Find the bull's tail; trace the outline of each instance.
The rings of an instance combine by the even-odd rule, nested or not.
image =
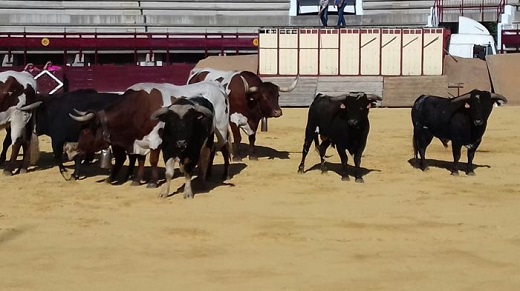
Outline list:
[[[38,136],[37,137],[36,133],[32,132],[29,142],[30,163],[30,165],[35,166],[38,161],[40,157],[40,152]]]

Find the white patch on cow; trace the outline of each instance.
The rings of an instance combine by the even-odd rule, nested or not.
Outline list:
[[[36,90],[37,85],[36,81],[33,76],[29,73],[24,71],[20,72],[16,71],[3,71],[5,72],[0,72],[0,82],[5,82],[10,77],[12,77],[16,79],[18,83],[19,83],[25,88],[23,89],[27,89],[30,84],[34,90],[35,89]]]
[[[255,133],[252,129],[248,123],[248,118],[243,115],[240,113],[234,113],[230,115],[230,121],[235,124],[240,128],[249,136],[254,134]]]
[[[13,77],[19,84],[23,86],[24,89],[26,89],[30,86],[34,89],[36,94],[37,86],[37,84],[33,77],[30,73],[24,71],[20,72],[16,71],[6,71],[0,73],[0,82],[1,82],[5,83],[6,81],[9,77]],[[19,101],[16,106],[18,109],[25,105],[27,101],[25,93],[21,93],[23,94],[14,97],[18,97]]]
[[[229,96],[230,90],[228,87],[231,82],[232,78],[236,75],[240,74],[240,71],[222,71],[209,68],[205,68],[197,71],[192,74],[194,75],[198,73],[205,72],[209,73],[205,76],[205,81],[215,81],[221,83],[224,87],[225,91]],[[189,80],[194,76],[191,76],[188,80],[189,83]]]
[[[149,134],[142,138],[144,139],[134,141],[133,150],[132,154],[147,155],[151,149],[158,149],[162,142],[162,138],[159,135],[159,130],[164,127],[164,122],[159,122],[152,130]]]
[[[194,106],[192,105],[187,105],[189,104],[181,105],[175,104],[169,107],[169,109],[175,113],[182,119],[184,116],[189,110],[194,108]]]
[[[20,138],[24,139],[28,138],[30,138],[25,136],[25,127],[29,121],[32,115],[32,113],[20,110],[14,109],[11,114],[10,120],[11,124],[11,134],[12,144],[13,144]]]
[[[77,154],[78,156],[77,146],[78,148],[78,143],[76,142],[66,142],[63,147],[63,151],[67,156],[68,160],[72,160]]]
[[[168,179],[168,176],[171,180],[172,179],[174,175],[174,168],[176,160],[174,158],[170,158],[166,161],[165,166],[165,175]]]
[[[166,107],[172,104],[171,100],[171,96],[178,96],[174,93],[177,93],[177,88],[175,87],[182,87],[180,86],[176,86],[171,84],[161,83],[139,83],[127,88],[130,90],[139,91],[143,90],[149,94],[154,89],[158,90],[161,94],[162,98],[162,107]]]
[[[0,127],[5,128],[10,122],[12,143],[16,142],[20,138],[30,138],[25,136],[25,132],[24,128],[29,121],[33,113],[19,110],[22,107],[26,105],[27,99],[25,93],[23,93],[18,96],[10,96],[9,98],[18,97],[18,103],[14,106],[12,106],[5,111],[0,112]],[[14,71],[5,71],[0,73],[0,82],[5,83],[9,77],[13,77],[26,90],[30,85],[34,90],[36,94],[37,84],[33,77],[30,73],[24,71],[20,72]]]
[[[217,136],[219,144],[224,145],[228,138],[229,111],[227,99],[228,97],[224,87],[216,82],[202,82],[198,83],[180,86],[166,83],[142,83],[136,84],[128,88],[136,91],[143,90],[150,93],[154,88],[161,92],[163,103],[162,107],[166,107],[172,105],[171,97],[182,98],[204,97],[210,101],[213,105],[215,112],[212,128],[218,128]],[[164,122],[159,122],[157,126],[146,136],[141,140],[134,142],[133,153],[138,154],[147,154],[150,149],[157,149],[163,141],[158,134],[159,129],[164,128]]]
[[[315,133],[318,134],[320,133],[319,126],[316,126]]]

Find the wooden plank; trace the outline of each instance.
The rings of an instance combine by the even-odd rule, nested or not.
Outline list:
[[[382,107],[411,107],[416,99],[423,94],[428,94],[442,96],[447,96],[448,79],[446,75],[441,76],[418,76],[396,77],[385,77],[384,80],[383,98]]]
[[[520,92],[518,89],[518,73],[520,65],[520,54],[503,54],[499,55],[493,55],[485,56],[495,93],[504,95],[509,100],[508,105],[520,105]]]

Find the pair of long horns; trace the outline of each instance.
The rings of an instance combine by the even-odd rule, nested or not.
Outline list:
[[[42,104],[42,101],[38,101],[28,105],[20,107],[19,109],[23,111],[28,111],[32,110],[36,108]]]
[[[508,102],[507,98],[502,95],[490,92],[490,97],[496,101],[497,102],[502,104],[499,105],[505,104]],[[455,102],[469,100],[473,93],[469,92],[465,94],[454,98],[450,100],[453,102]]]
[[[182,115],[180,111],[180,107],[186,105],[179,105],[173,104],[168,107],[163,107],[153,112],[150,118],[152,120],[158,120],[161,115],[165,114],[169,111],[175,112],[176,113],[180,115]],[[199,112],[210,118],[213,116],[213,112],[207,108],[198,104],[194,104],[193,107],[194,110]]]
[[[330,97],[331,100],[334,101],[342,101],[344,100],[348,97],[358,98],[358,99],[366,95],[367,99],[371,101],[380,101],[383,99],[379,96],[374,94],[366,94],[363,92],[350,92],[350,93],[343,95]]]
[[[279,87],[279,91],[282,92],[289,92],[295,89],[299,80],[299,76],[296,76],[296,77],[293,81],[289,87]],[[243,76],[240,76],[244,84],[245,92],[248,93],[253,93],[258,91],[258,87],[257,86],[249,87],[248,83]]]
[[[74,109],[75,113],[79,115],[77,116],[70,113],[69,112],[69,116],[73,119],[80,122],[85,122],[91,120],[95,115],[95,113],[91,112],[88,113],[83,111],[80,111],[76,109]]]

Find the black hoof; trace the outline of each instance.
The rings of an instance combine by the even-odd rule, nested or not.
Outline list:
[[[342,176],[341,180],[344,181],[350,181],[350,178],[347,176]]]
[[[457,171],[452,171],[451,174],[453,176],[459,176],[459,172]]]
[[[423,170],[421,171],[426,172],[430,170],[430,168],[428,166],[421,169]]]
[[[249,160],[257,161],[258,160],[258,156],[256,155],[249,155]]]
[[[130,185],[133,186],[140,186],[140,182],[138,181],[132,181]]]
[[[26,169],[20,169],[19,173],[22,174],[24,174],[28,172],[28,170]]]
[[[470,171],[466,173],[468,176],[475,176],[476,175],[474,171]]]
[[[242,158],[239,156],[233,156],[232,161],[234,162],[238,162],[242,161]]]
[[[7,170],[3,170],[3,174],[6,176],[13,176],[13,173],[11,171]]]
[[[148,183],[147,186],[147,188],[157,188],[158,187],[157,183]]]
[[[364,183],[364,182],[363,178],[359,178],[361,177],[355,179],[356,184],[357,183]]]

